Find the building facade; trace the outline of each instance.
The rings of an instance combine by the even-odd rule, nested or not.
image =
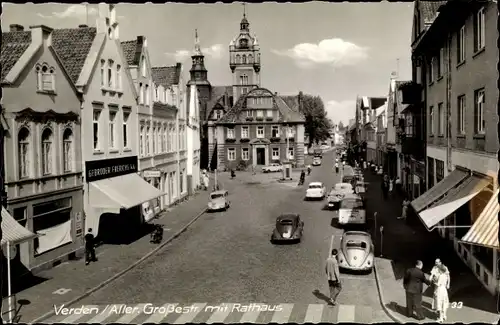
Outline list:
[[[217,144],[218,154],[218,168],[225,169],[235,169],[240,166],[245,167],[250,165],[261,166],[284,161],[290,161],[299,166],[304,166],[304,127],[305,119],[299,112],[298,106],[301,102],[301,98],[297,98],[297,107],[293,109],[289,107],[281,97],[266,89],[256,87],[240,97],[237,103],[220,119],[215,123],[216,133],[216,138],[211,140]]]
[[[355,138],[353,142],[353,149],[356,159],[370,162],[371,161],[376,162],[377,157],[376,148],[376,109],[383,105],[387,99],[386,97],[376,97],[358,96],[356,99],[356,114],[355,112],[356,127]]]
[[[55,264],[81,254],[83,247],[81,221],[83,217],[83,191],[80,141],[81,137],[81,120],[80,116],[81,96],[53,47],[55,31],[46,26],[31,26],[29,31],[18,25],[12,25],[11,31],[2,33],[2,102],[3,110],[2,123],[6,129],[4,158],[5,166],[5,186],[7,193],[7,211],[2,208],[2,246],[5,240],[14,243],[14,253],[11,274],[21,276],[27,272],[51,267]],[[17,234],[26,234],[26,230],[38,236],[25,242]],[[9,229],[3,229],[8,223]],[[7,222],[13,217],[15,221]]]
[[[421,85],[426,112],[427,142],[427,165],[428,191],[412,203],[427,228],[436,228],[442,237],[448,239],[464,262],[471,268],[479,280],[493,293],[498,291],[497,253],[498,249],[498,190],[497,181],[498,163],[496,155],[498,148],[496,133],[498,120],[496,109],[498,98],[497,80],[498,72],[491,68],[498,59],[498,31],[495,27],[498,16],[496,3],[476,1],[466,2],[450,2],[436,5],[437,16],[425,32],[414,41],[413,52],[416,78],[415,83]],[[422,4],[415,3],[415,22],[422,21]]]
[[[162,196],[162,192],[146,182],[138,175],[138,113],[137,94],[119,38],[119,27],[114,5],[99,4],[99,14],[95,28],[82,27],[77,29],[63,29],[55,39],[55,50],[65,62],[65,66],[75,66],[73,73],[76,86],[83,94],[83,102],[81,107],[82,123],[82,159],[85,163],[84,168],[84,190],[85,232],[89,230],[104,241],[121,242],[136,234],[144,220],[141,210],[141,204]],[[92,39],[82,35],[75,37],[78,32],[94,35]],[[75,64],[75,56],[81,59]]]
[[[376,110],[376,138],[377,160],[377,165],[383,167],[385,173],[387,173],[388,168],[387,161],[386,139],[387,135],[387,117],[386,119],[387,104],[384,105]]]

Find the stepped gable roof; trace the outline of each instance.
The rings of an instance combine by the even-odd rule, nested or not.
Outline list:
[[[294,110],[288,106],[286,102],[279,96],[264,88],[254,88],[246,94],[241,96],[235,104],[221,119],[216,122],[221,123],[230,123],[241,122],[245,121],[245,117],[241,114],[242,110],[246,108],[247,98],[249,97],[266,95],[270,95],[273,99],[273,108],[278,110],[280,112],[280,116],[279,121],[282,122],[286,121],[289,122],[304,122],[305,120],[303,116],[299,112]]]
[[[177,64],[173,66],[157,67],[152,67],[152,74],[153,82],[158,85],[162,85],[163,87],[167,88],[173,85],[178,85],[180,81],[181,69],[182,66],[181,63],[177,63]]]
[[[79,28],[54,29],[52,33],[52,46],[60,59],[71,80],[76,84],[79,78],[97,33],[96,27],[81,27]]]
[[[130,41],[125,41],[121,42],[121,44],[124,54],[126,60],[129,65],[138,65],[139,63],[140,56],[136,56],[137,50],[138,45],[139,46],[137,40],[132,40]]]
[[[2,39],[0,60],[1,68],[1,76],[0,80],[3,81],[7,75],[28,48],[32,42],[31,31],[14,31],[12,32],[6,32],[2,33]]]

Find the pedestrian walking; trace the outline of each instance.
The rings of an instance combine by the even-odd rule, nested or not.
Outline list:
[[[448,276],[448,280],[450,280],[449,271],[448,269],[442,262],[438,257],[435,261],[435,264],[431,271],[430,276],[430,281],[432,282],[434,289],[434,298],[432,304],[432,309],[435,313],[439,313],[437,306],[438,306],[438,287],[437,283],[440,275],[441,273],[441,268],[443,267]],[[449,282],[448,284],[447,288],[448,286],[449,288]]]
[[[448,291],[450,287],[450,278],[448,269],[442,263],[435,267],[436,269],[435,274],[431,275],[431,279],[434,283],[434,294],[432,306],[434,310],[438,313],[438,322],[440,323],[444,322],[447,318],[447,311],[449,306],[449,302]]]
[[[95,252],[95,238],[93,234],[92,233],[92,228],[89,228],[87,233],[84,238],[85,238],[85,264],[87,265],[91,262],[96,262],[97,260]]]
[[[388,195],[389,185],[389,180],[387,175],[384,175],[382,181],[382,185],[381,183],[383,198],[386,199],[387,199]]]
[[[332,306],[337,304],[337,299],[342,289],[342,285],[340,279],[339,264],[338,266],[337,255],[338,253],[337,249],[333,249],[330,256],[326,259],[326,272],[329,286],[330,294],[330,298],[329,302]]]
[[[422,303],[423,283],[430,285],[431,282],[427,279],[426,274],[422,271],[423,263],[422,261],[418,260],[413,268],[407,270],[404,277],[403,284],[405,290],[406,296],[406,311],[408,317],[413,317],[413,311],[415,310],[417,319],[421,320],[425,319],[422,308]]]
[[[389,182],[389,196],[392,196],[394,184],[394,180],[392,179],[390,179]]]
[[[402,220],[406,221],[408,210],[410,203],[410,202],[405,196],[405,198],[402,203],[402,209],[401,216],[396,219],[404,219]]]

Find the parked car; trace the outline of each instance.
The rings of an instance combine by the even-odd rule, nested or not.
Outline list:
[[[320,182],[311,182],[308,187],[306,191],[306,200],[313,199],[324,199],[326,195],[326,187]]]
[[[327,199],[328,201],[327,205],[327,209],[332,209],[336,208],[342,199],[346,194],[353,194],[354,190],[351,184],[349,183],[337,183],[332,189],[328,195]]]
[[[277,163],[274,163],[267,166],[264,166],[262,169],[263,172],[266,173],[276,172],[280,172],[283,170],[283,166],[282,165]]]
[[[304,223],[298,214],[283,214],[276,218],[276,225],[271,237],[271,243],[286,241],[295,241],[300,242],[303,234]]]
[[[320,148],[316,148],[315,150],[314,148],[313,154],[314,152],[314,157],[319,157],[321,158],[323,154],[323,150]]]
[[[366,225],[366,214],[365,205],[362,199],[359,195],[355,194],[346,194],[342,199],[339,206],[338,217],[338,221],[339,225],[346,225],[350,224],[361,225]]]
[[[227,190],[218,190],[220,191],[215,191],[210,194],[208,205],[208,209],[207,210],[211,212],[215,211],[226,210],[230,207],[229,194]]]
[[[314,157],[312,164],[314,166],[320,166],[322,163],[322,159],[319,157]]]
[[[367,189],[366,187],[366,183],[363,181],[361,181],[357,180],[355,184],[355,193],[362,196],[363,195],[365,194]]]
[[[354,184],[355,178],[355,176],[353,175],[344,175],[342,178],[342,183],[345,183]]]
[[[374,250],[374,245],[370,234],[362,231],[346,231],[342,237],[340,250],[337,257],[338,259],[340,269],[355,271],[366,271],[370,272],[373,270]]]

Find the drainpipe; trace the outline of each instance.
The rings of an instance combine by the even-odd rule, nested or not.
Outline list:
[[[6,208],[6,202],[5,183],[4,176],[5,178],[4,149],[4,138],[5,132],[3,125],[3,107],[4,106],[0,105],[0,200],[1,208]],[[0,292],[3,292],[3,251],[4,250],[0,249]],[[3,298],[0,301],[0,310],[3,310]],[[0,226],[0,241],[3,237],[3,232]],[[0,225],[2,221],[1,213],[0,214]]]
[[[451,119],[451,88],[452,84],[451,73],[452,65],[451,58],[452,38],[450,33],[447,38],[447,44],[446,42],[447,50],[447,67],[446,86],[446,90],[447,94],[446,98],[447,130],[446,129],[447,139],[447,149],[446,153],[448,174],[452,171],[452,164],[451,157],[452,159],[451,140],[451,126],[452,128]]]

